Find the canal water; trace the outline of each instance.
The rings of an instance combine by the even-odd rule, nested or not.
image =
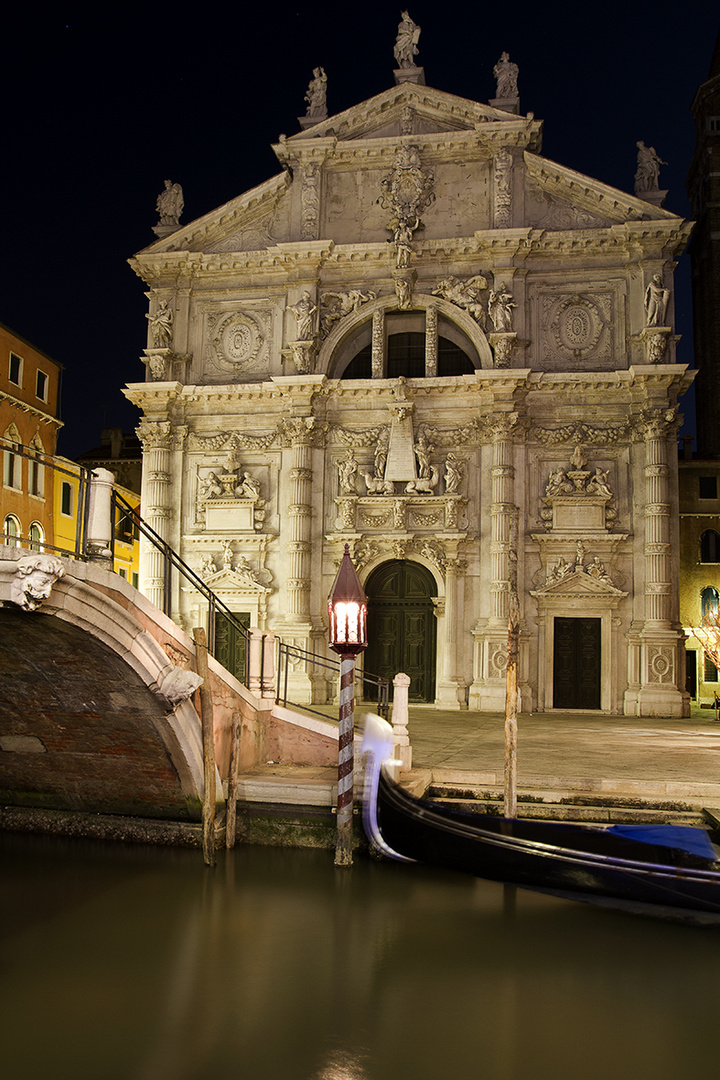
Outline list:
[[[3,1076],[19,1080],[406,1080],[692,1080],[717,1074],[720,933],[589,908],[437,870],[359,858],[351,870],[335,870],[332,852],[249,847],[221,854],[216,869],[205,870],[199,852],[123,846],[49,838],[0,835],[0,1059]]]

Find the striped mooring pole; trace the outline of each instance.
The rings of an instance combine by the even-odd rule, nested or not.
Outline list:
[[[353,810],[354,730],[354,689],[355,655],[344,653],[341,658],[340,679],[338,769],[337,824],[335,866],[352,866]]]

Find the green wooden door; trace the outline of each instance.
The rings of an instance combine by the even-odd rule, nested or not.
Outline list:
[[[377,568],[364,587],[368,598],[368,647],[365,657],[365,669],[371,673],[392,679],[400,672],[405,672],[411,679],[409,694],[411,701],[434,701],[435,691],[436,626],[432,597],[436,590],[434,579],[428,570],[419,564],[405,561],[394,561]]]
[[[215,611],[215,659],[240,681],[245,683],[245,668],[246,638],[227,618],[222,611]],[[250,613],[242,612],[233,612],[234,616],[244,627],[248,627],[250,623]]]

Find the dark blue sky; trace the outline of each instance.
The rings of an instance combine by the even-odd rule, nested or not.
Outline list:
[[[55,13],[36,8],[5,18],[0,93],[4,162],[0,172],[0,319],[65,366],[60,451],[71,456],[97,444],[102,425],[134,427],[138,416],[119,391],[123,383],[145,377],[139,358],[146,336],[144,287],[125,260],[154,240],[155,200],[167,176],[184,185],[184,224],[280,171],[269,145],[282,133],[294,134],[313,67],[321,63],[328,73],[328,111],[336,113],[393,85],[393,48],[401,3],[369,2],[354,6],[321,1],[302,5],[277,2],[248,15],[245,5],[198,4],[199,14],[184,15],[170,5],[54,5]],[[670,188],[666,209],[689,216],[684,184],[695,140],[690,107],[697,85],[706,78],[720,22],[720,11],[708,0],[580,4],[563,0],[548,4],[521,0],[512,4],[410,3],[409,13],[422,28],[419,58],[430,86],[483,102],[496,93],[491,69],[504,49],[520,67],[520,107],[544,121],[544,155],[625,191],[632,191],[638,138],[653,146],[669,165],[661,171],[662,186]],[[676,308],[680,361],[692,363],[689,276],[681,260]]]

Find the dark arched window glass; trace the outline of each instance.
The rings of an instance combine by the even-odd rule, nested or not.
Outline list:
[[[708,586],[702,590],[701,597],[701,611],[703,617],[715,618],[718,616],[719,602],[720,598],[717,589]]]
[[[714,530],[710,529],[704,531],[701,535],[701,562],[705,563],[712,562],[720,562],[720,534]]]
[[[425,334],[421,332],[405,332],[388,335],[385,378],[425,378]],[[475,369],[470,358],[462,348],[453,342],[441,336],[438,341],[438,376],[447,377],[473,373]],[[372,375],[371,359],[372,349],[370,343],[361,349],[350,362],[342,375],[342,379],[370,379]]]

